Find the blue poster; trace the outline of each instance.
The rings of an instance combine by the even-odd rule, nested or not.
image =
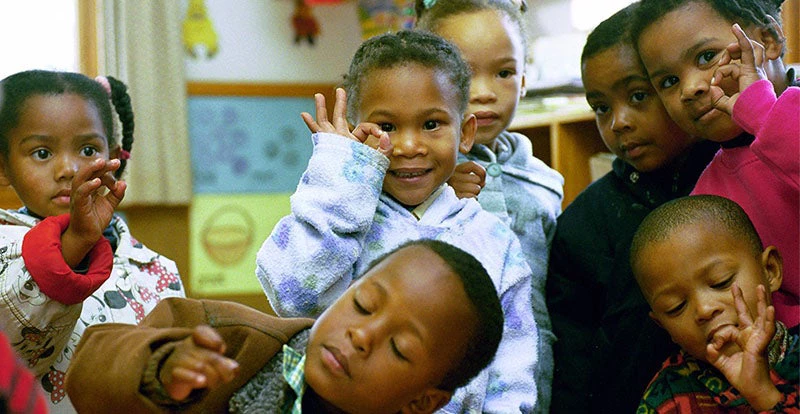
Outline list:
[[[293,193],[312,153],[311,134],[300,117],[301,111],[314,114],[315,106],[313,98],[271,97],[190,96],[188,100],[188,114],[193,176],[193,189],[195,193]]]

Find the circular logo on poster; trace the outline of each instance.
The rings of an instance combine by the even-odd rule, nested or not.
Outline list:
[[[224,266],[234,265],[242,260],[251,245],[254,235],[254,221],[247,211],[240,207],[233,205],[226,205],[215,211],[206,221],[203,225],[201,239],[204,250],[213,261]]]

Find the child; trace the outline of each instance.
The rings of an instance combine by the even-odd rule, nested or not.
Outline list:
[[[525,95],[525,70],[528,46],[522,5],[506,0],[440,0],[436,2],[417,0],[416,7],[418,14],[416,28],[436,33],[456,45],[471,68],[470,98],[467,112],[476,116],[478,124],[475,142],[470,152],[459,158],[462,162],[449,182],[459,196],[476,196],[483,209],[494,214],[510,226],[519,239],[533,275],[533,301],[538,311],[535,316],[539,332],[539,352],[536,372],[538,401],[537,412],[549,412],[553,366],[552,348],[554,340],[543,294],[545,286],[549,252],[563,198],[563,176],[533,156],[531,141],[524,135],[507,131],[520,98]]]
[[[465,384],[491,361],[501,338],[503,323],[502,310],[491,279],[476,258],[451,245],[435,240],[419,240],[402,245],[378,261],[317,319],[279,319],[233,303],[174,299],[166,300],[138,326],[118,324],[98,325],[87,330],[68,374],[68,390],[79,412],[148,411],[165,408],[205,412],[298,412],[325,412],[372,413],[407,412],[431,413],[445,404],[455,388]],[[134,357],[111,352],[120,346],[131,350]]]
[[[445,411],[528,412],[537,401],[533,371],[537,363],[538,329],[533,318],[531,273],[512,230],[472,199],[458,199],[446,182],[455,168],[458,151],[469,151],[476,128],[475,116],[466,114],[470,78],[468,68],[455,47],[434,34],[412,31],[405,31],[370,38],[357,49],[344,83],[347,93],[338,89],[331,123],[327,120],[324,96],[317,94],[317,122],[307,112],[302,116],[313,133],[315,149],[292,200],[292,213],[277,224],[258,253],[256,272],[273,308],[280,316],[315,316],[331,304],[373,260],[409,239],[432,238],[450,242],[475,256],[483,264],[496,286],[505,314],[505,329],[496,360],[467,386],[458,391]],[[356,127],[351,133],[345,115],[348,111]]]
[[[173,262],[148,249],[132,238],[124,221],[113,213],[125,192],[125,183],[117,180],[123,172],[133,141],[133,115],[125,85],[113,78],[93,80],[81,74],[33,70],[11,75],[0,82],[4,97],[0,113],[0,184],[12,186],[24,205],[20,210],[0,210],[0,261],[4,269],[0,284],[2,291],[0,320],[16,352],[28,363],[48,394],[52,412],[73,411],[64,393],[63,379],[74,349],[87,325],[105,322],[138,322],[164,297],[185,295]],[[115,139],[110,97],[123,125],[121,147]]]
[[[789,86],[795,82],[793,70],[787,70],[782,60],[785,40],[776,18],[780,18],[780,0],[741,0],[736,3],[700,0],[643,0],[637,13],[634,34],[644,64],[659,95],[671,117],[684,129],[694,135],[723,144],[722,148],[700,178],[693,194],[716,194],[732,199],[744,208],[765,244],[773,245],[786,254],[784,259],[785,284],[772,296],[777,318],[791,327],[800,324],[800,235],[800,112],[800,88]]]
[[[649,214],[635,234],[630,253],[632,270],[651,308],[650,315],[683,350],[668,359],[645,393],[638,411],[642,413],[755,412],[795,412],[799,411],[798,360],[800,353],[800,339],[797,326],[789,331],[782,322],[775,322],[775,312],[767,292],[777,290],[782,280],[781,257],[774,246],[764,247],[746,213],[732,200],[712,195],[699,195],[678,199],[663,205]]]
[[[565,210],[559,218],[550,258],[546,297],[558,341],[554,345],[555,361],[553,412],[588,412],[599,409],[605,412],[634,413],[644,390],[656,369],[676,348],[665,335],[645,314],[649,308],[633,278],[628,260],[630,241],[638,225],[651,210],[669,200],[689,194],[696,180],[719,146],[713,143],[699,141],[684,132],[672,121],[655,93],[628,36],[635,3],[616,13],[598,25],[588,36],[581,57],[582,78],[588,103],[595,113],[598,129],[605,144],[614,155],[613,170],[586,188]]]

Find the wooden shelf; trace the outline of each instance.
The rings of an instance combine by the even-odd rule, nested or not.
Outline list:
[[[562,174],[565,180],[563,208],[565,208],[581,191],[591,183],[590,157],[599,152],[608,152],[607,148],[603,142],[597,129],[594,115],[586,104],[571,104],[561,108],[543,111],[528,111],[523,104],[518,108],[517,113],[508,130],[525,134],[532,142],[534,155]]]

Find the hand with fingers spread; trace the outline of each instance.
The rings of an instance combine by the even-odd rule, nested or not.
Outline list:
[[[728,45],[719,62],[719,66],[712,77],[710,94],[716,108],[730,115],[734,105],[742,91],[755,82],[761,79],[767,79],[766,71],[763,66],[767,60],[764,46],[750,39],[738,24],[733,24],[732,31],[738,41]],[[719,85],[724,78],[730,78],[738,82],[738,91],[728,96]]]
[[[762,285],[758,286],[757,313],[754,318],[743,297],[742,290],[735,284],[731,287],[739,323],[735,329],[722,329],[716,333],[707,347],[707,358],[749,402],[754,407],[773,407],[781,398],[781,394],[772,382],[769,373],[770,368],[767,356],[767,348],[776,331],[774,307],[767,305],[766,288]],[[722,351],[728,344],[735,345],[736,350],[729,354]]]
[[[447,183],[455,190],[457,197],[462,198],[476,198],[485,184],[486,170],[481,165],[474,161],[467,161],[457,165],[453,174]]]
[[[195,328],[192,336],[181,341],[164,361],[158,374],[159,380],[167,393],[173,400],[180,401],[186,399],[194,389],[214,388],[223,383],[230,382],[237,375],[239,366],[236,361],[224,356],[225,345],[219,333],[207,325],[200,325]]]
[[[72,181],[70,200],[70,224],[62,236],[62,251],[67,264],[73,267],[80,263],[83,258],[101,237],[104,230],[109,224],[115,210],[123,198],[126,190],[126,183],[115,179],[113,173],[121,166],[118,159],[107,160],[99,158],[90,163],[89,167],[78,171]]]
[[[313,133],[322,132],[338,134],[369,146],[370,147],[377,150],[387,157],[391,154],[392,146],[391,142],[387,133],[380,128],[377,124],[364,122],[357,125],[351,132],[346,116],[346,106],[347,99],[345,91],[341,88],[337,88],[332,121],[328,121],[326,101],[324,95],[320,94],[315,94],[316,113],[316,121],[308,112],[303,112],[301,116],[309,129]]]

